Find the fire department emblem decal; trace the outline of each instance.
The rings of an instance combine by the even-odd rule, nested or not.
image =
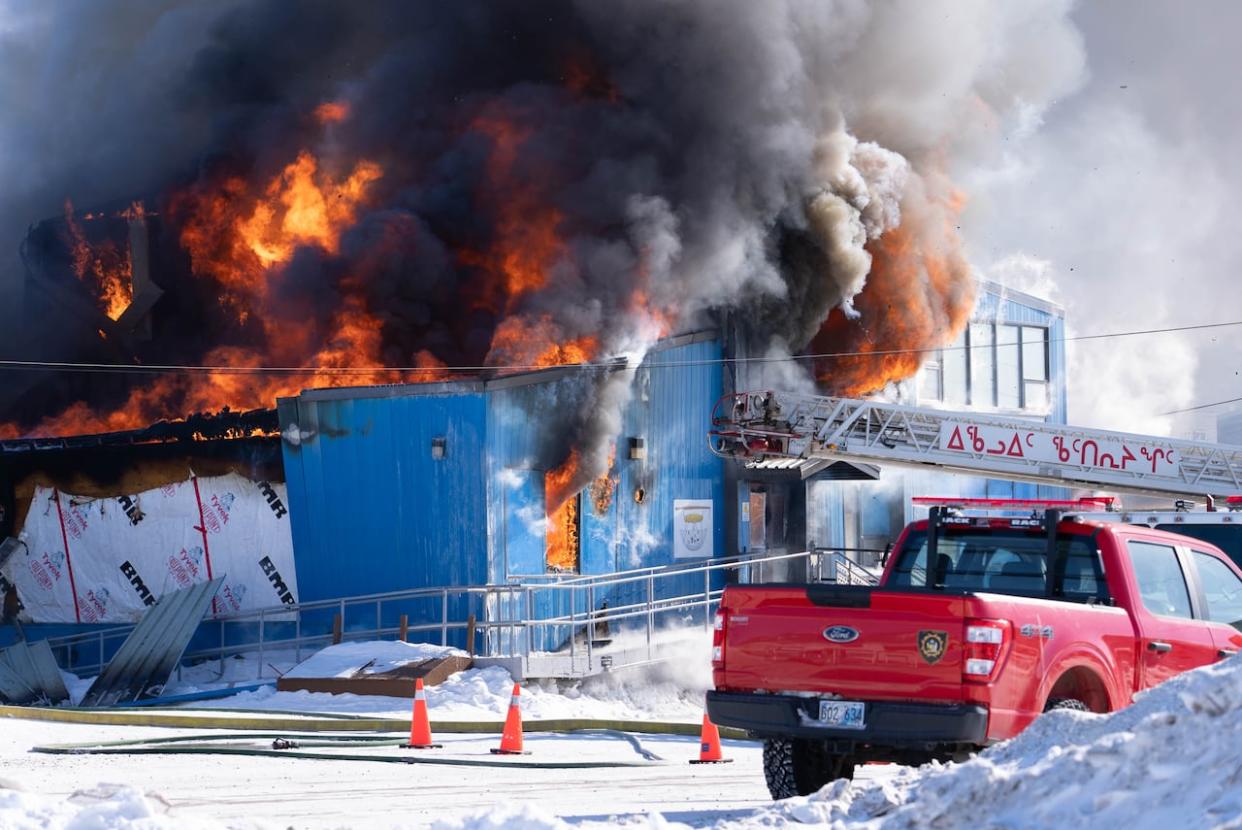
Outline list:
[[[918,650],[923,659],[929,664],[934,664],[940,661],[946,651],[948,635],[945,631],[923,630],[918,633]]]

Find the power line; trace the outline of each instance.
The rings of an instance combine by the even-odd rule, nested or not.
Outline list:
[[[115,364],[41,361],[0,360],[0,369],[94,373],[143,374],[166,374],[170,373],[255,375],[272,374],[311,375],[319,374],[350,375],[396,374],[401,375],[466,374],[485,372],[519,372],[553,368],[574,367],[608,369],[620,365],[621,359],[599,363],[527,364],[426,367],[386,367],[209,366],[162,364]],[[662,362],[649,364],[648,368],[668,368],[710,365],[770,363],[860,357],[873,357],[971,350],[975,348],[993,348],[991,343],[974,346],[956,346],[822,353],[771,357],[742,357]],[[1048,339],[1048,343],[1066,343],[1242,326],[1241,320],[1225,322],[1094,334]],[[1019,344],[997,344],[1016,348]]]
[[[1205,404],[1158,413],[1158,416],[1165,416],[1178,414],[1202,410],[1233,403],[1242,402],[1242,397],[1239,397],[1231,399]]]

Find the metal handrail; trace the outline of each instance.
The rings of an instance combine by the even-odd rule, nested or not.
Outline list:
[[[482,635],[484,657],[529,659],[532,654],[562,654],[537,647],[537,643],[560,643],[573,663],[584,656],[588,671],[598,666],[594,632],[601,626],[645,618],[647,661],[655,659],[652,643],[657,617],[687,611],[697,619],[700,608],[705,629],[711,626],[710,610],[724,592],[712,586],[712,577],[719,572],[734,570],[747,582],[755,572],[747,569],[800,560],[814,566],[815,578],[823,578],[825,558],[834,563],[834,572],[855,580],[854,566],[867,573],[840,550],[817,549],[809,551],[688,563],[538,583],[516,583],[410,589],[277,606],[207,618],[202,625],[220,627],[219,644],[187,653],[183,661],[221,660],[220,677],[224,676],[223,657],[257,652],[260,678],[268,667],[265,652],[290,650],[298,662],[304,649],[332,642],[332,634],[303,632],[303,617],[309,612],[337,611],[342,621],[341,641],[397,635],[399,628],[384,625],[384,605],[439,598],[439,619],[407,625],[407,632],[422,634],[438,632],[440,644],[448,645],[450,633],[466,632],[471,626]],[[109,629],[48,640],[53,649],[67,649],[92,643],[97,649],[98,663],[77,663],[74,669],[102,668],[111,641],[127,637],[133,626],[117,626]],[[613,589],[636,586],[646,597],[618,606],[596,608],[596,599]],[[469,602],[472,597],[481,597],[485,614],[474,622],[450,615],[450,599]],[[687,593],[685,586],[673,596],[665,596],[659,588],[701,574],[704,590]],[[258,625],[258,639],[229,644],[229,626]],[[345,627],[346,612],[371,608],[366,626]],[[539,614],[540,596],[550,598],[551,608]],[[578,641],[583,631],[587,635],[582,649]],[[568,611],[555,610],[568,604]]]

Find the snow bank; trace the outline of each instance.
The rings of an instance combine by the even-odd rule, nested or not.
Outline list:
[[[860,783],[836,782],[813,796],[776,805],[755,818],[770,825],[790,823],[885,830],[934,826],[940,830],[993,827],[1015,830],[1076,826],[1125,827],[1129,830],[1166,830],[1170,828],[1242,828],[1242,773],[1236,737],[1242,734],[1242,659],[1236,658],[1182,675],[1146,692],[1133,706],[1107,716],[1061,710],[1040,718],[1021,735],[962,764],[929,766],[882,781]]]
[[[78,791],[67,799],[53,799],[22,792],[14,783],[0,781],[0,826],[6,830],[164,830],[217,827],[221,825],[181,817],[174,818],[166,814],[166,807],[157,796],[145,794],[131,787],[118,785],[101,785],[93,790]]]
[[[367,641],[342,643],[324,648],[296,666],[284,676],[294,678],[347,678],[361,670],[366,674],[382,673],[411,663],[448,656],[466,656],[466,652],[459,649],[427,644],[418,644],[395,641]]]
[[[960,829],[1043,830],[1050,827],[1124,827],[1128,830],[1237,830],[1242,827],[1242,771],[1236,737],[1242,734],[1242,658],[1181,675],[1141,696],[1133,706],[1108,716],[1061,710],[1042,717],[1023,734],[962,764],[933,764],[879,779],[832,783],[818,794],[788,801],[713,823],[709,816],[691,822],[693,826],[741,830],[787,827],[873,830]],[[505,805],[439,823],[435,830],[490,830],[501,827],[561,830],[617,826],[670,830],[687,826],[647,814],[609,823],[567,822],[537,808]]]

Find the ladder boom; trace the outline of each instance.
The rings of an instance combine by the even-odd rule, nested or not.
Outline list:
[[[784,458],[851,460],[934,467],[948,471],[1061,486],[1102,487],[1128,492],[1221,497],[1242,492],[1242,447],[1187,441],[1054,424],[997,414],[958,412],[855,399],[770,392],[728,394],[717,402],[709,441],[716,455],[741,460]]]

